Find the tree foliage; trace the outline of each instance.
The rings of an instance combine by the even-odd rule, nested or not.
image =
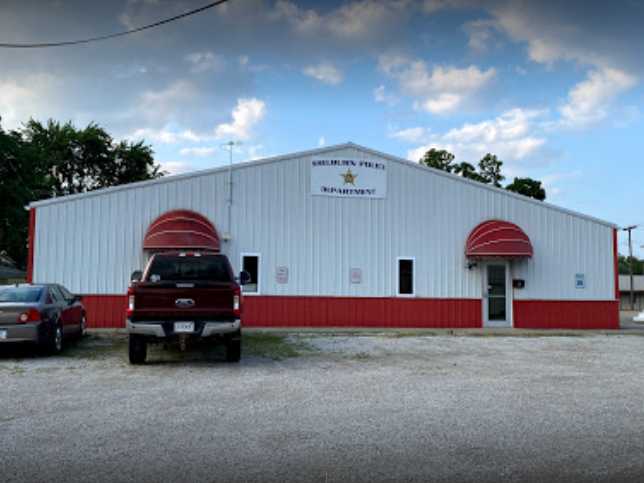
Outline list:
[[[458,163],[454,163],[455,157],[452,153],[445,150],[439,150],[432,148],[426,152],[419,161],[419,163],[429,167],[456,174],[462,177],[486,184],[490,184],[496,187],[502,187],[502,181],[506,179],[502,172],[503,161],[499,160],[496,155],[488,153],[478,162],[478,169],[473,165],[465,161]],[[505,189],[511,191],[542,201],[546,199],[546,192],[540,181],[527,177],[523,178],[514,178],[514,181],[506,186]]]
[[[433,148],[424,154],[420,161],[420,163],[432,168],[433,168],[448,172],[453,172],[456,167],[453,163],[455,157],[453,154],[445,150],[437,150]]]
[[[84,192],[131,182],[157,178],[164,174],[154,162],[152,148],[142,142],[132,143],[125,141],[117,142],[103,129],[94,123],[78,130],[70,123],[61,124],[51,120],[44,125],[31,119],[20,131],[4,131],[0,123],[0,252],[4,251],[24,269],[26,262],[28,227],[28,213],[25,208],[29,203],[40,199]]]
[[[515,177],[513,182],[505,187],[506,189],[520,194],[534,198],[541,201],[545,200],[546,194],[541,182],[530,178],[519,178]]]
[[[631,261],[631,257],[620,255],[618,257],[618,270],[619,274],[629,274],[629,265]],[[644,275],[644,260],[632,257],[633,269],[633,275]]]
[[[496,187],[501,187],[501,183],[505,178],[501,173],[503,161],[498,160],[497,156],[489,153],[487,153],[479,162],[479,173],[485,183],[491,184]]]

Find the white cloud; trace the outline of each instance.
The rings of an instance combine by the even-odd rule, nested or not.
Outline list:
[[[636,78],[623,71],[616,69],[605,68],[605,69],[591,71],[588,75],[587,79],[579,83],[570,90],[567,102],[560,107],[563,125],[573,127],[582,127],[600,120],[606,117],[610,102],[622,92],[636,85]]]
[[[343,74],[339,69],[329,62],[325,62],[318,64],[305,67],[302,72],[306,75],[326,84],[333,85],[337,85],[341,83],[343,79]]]
[[[480,19],[468,22],[463,27],[468,36],[468,47],[476,52],[482,52],[486,51],[491,40],[492,39],[495,22],[488,19]]]
[[[416,102],[414,105],[415,108],[425,110],[432,113],[439,114],[450,112],[456,109],[461,103],[464,97],[458,94],[447,93],[443,93],[435,97],[426,99],[424,102]]]
[[[582,172],[578,170],[573,171],[549,173],[540,177],[549,199],[555,198],[562,193],[562,189],[560,186],[561,181],[570,184],[570,181],[581,177]]]
[[[182,141],[199,142],[206,140],[207,137],[196,133],[193,131],[188,129],[180,131],[174,130],[168,127],[165,127],[160,129],[146,128],[139,128],[125,138],[132,140],[143,140],[161,143],[164,144],[174,144]]]
[[[437,12],[441,10],[452,8],[462,8],[470,6],[475,5],[476,0],[424,0],[422,3],[422,8],[426,13],[431,14]]]
[[[265,102],[255,98],[243,98],[238,100],[237,103],[231,114],[233,120],[229,123],[223,123],[218,125],[215,129],[215,137],[219,139],[224,138],[229,138],[241,140],[245,140],[250,138],[253,128],[263,119],[266,113],[266,107]]]
[[[322,14],[313,9],[303,9],[291,1],[281,0],[275,4],[275,8],[268,16],[274,20],[284,20],[289,23],[297,34],[314,37],[318,37],[329,34],[337,38],[350,39],[376,38],[389,29],[396,21],[406,17],[409,12],[410,0],[395,0],[386,2],[374,0],[364,0],[347,3],[326,13]]]
[[[53,76],[46,74],[35,74],[23,77],[19,81],[9,78],[0,80],[0,114],[2,127],[8,130],[18,128],[32,117],[43,120],[50,117],[56,117],[59,108],[58,93],[58,80]]]
[[[373,90],[374,100],[379,103],[384,103],[390,106],[394,105],[398,102],[398,98],[395,95],[388,93],[384,85],[380,85]]]
[[[187,55],[185,59],[191,66],[191,72],[195,73],[212,72],[220,71],[224,68],[225,62],[223,57],[210,51],[204,52],[195,52]]]
[[[389,135],[389,137],[411,143],[423,142],[423,140],[427,138],[429,131],[428,129],[421,127],[413,127],[391,132]]]
[[[539,129],[536,121],[545,115],[545,111],[516,108],[506,112],[495,118],[477,123],[467,123],[460,127],[449,130],[445,133],[432,135],[425,144],[409,151],[408,155],[409,159],[418,160],[429,148],[446,149],[454,154],[458,160],[470,162],[474,164],[488,152],[498,155],[500,159],[510,163],[522,161],[535,156],[546,143],[546,139],[542,136],[534,133]]]
[[[183,161],[160,161],[161,169],[166,172],[170,175],[174,175],[189,172],[194,170],[194,167],[188,163]]]
[[[146,91],[141,95],[139,99],[137,112],[142,113],[145,118],[151,122],[167,122],[175,120],[179,114],[185,112],[186,105],[196,99],[198,95],[198,91],[195,85],[188,81],[184,80],[177,80],[164,89],[155,91],[151,90]]]
[[[212,147],[194,147],[190,148],[182,148],[179,153],[183,156],[189,156],[200,157],[213,155],[216,151],[216,148]]]
[[[482,70],[473,65],[465,68],[434,66],[431,70],[423,60],[413,60],[403,56],[385,54],[379,57],[379,68],[387,75],[397,80],[401,90],[404,94],[420,98],[415,103],[415,107],[437,114],[449,113],[462,105],[463,101],[485,86],[495,77],[496,73],[494,68]]]
[[[326,145],[326,140],[324,136],[321,136],[318,141],[318,146],[320,146],[321,147]]]

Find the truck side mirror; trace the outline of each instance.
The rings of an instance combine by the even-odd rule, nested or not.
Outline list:
[[[131,282],[137,282],[141,281],[143,273],[141,270],[137,270],[133,272],[132,273],[130,279]]]
[[[251,277],[250,273],[244,270],[240,272],[239,279],[241,285],[245,285],[251,282]]]

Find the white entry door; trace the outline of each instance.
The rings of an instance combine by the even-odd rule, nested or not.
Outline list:
[[[509,263],[505,261],[498,262],[488,262],[483,265],[483,319],[485,327],[512,327],[512,304],[511,295],[512,295]]]

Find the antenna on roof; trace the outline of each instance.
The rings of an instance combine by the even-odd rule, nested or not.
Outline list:
[[[229,152],[228,186],[228,217],[226,231],[223,235],[222,240],[227,242],[231,240],[232,236],[232,214],[233,192],[232,170],[233,160],[233,152],[235,147],[243,144],[239,141],[234,141],[230,141],[220,146]]]

